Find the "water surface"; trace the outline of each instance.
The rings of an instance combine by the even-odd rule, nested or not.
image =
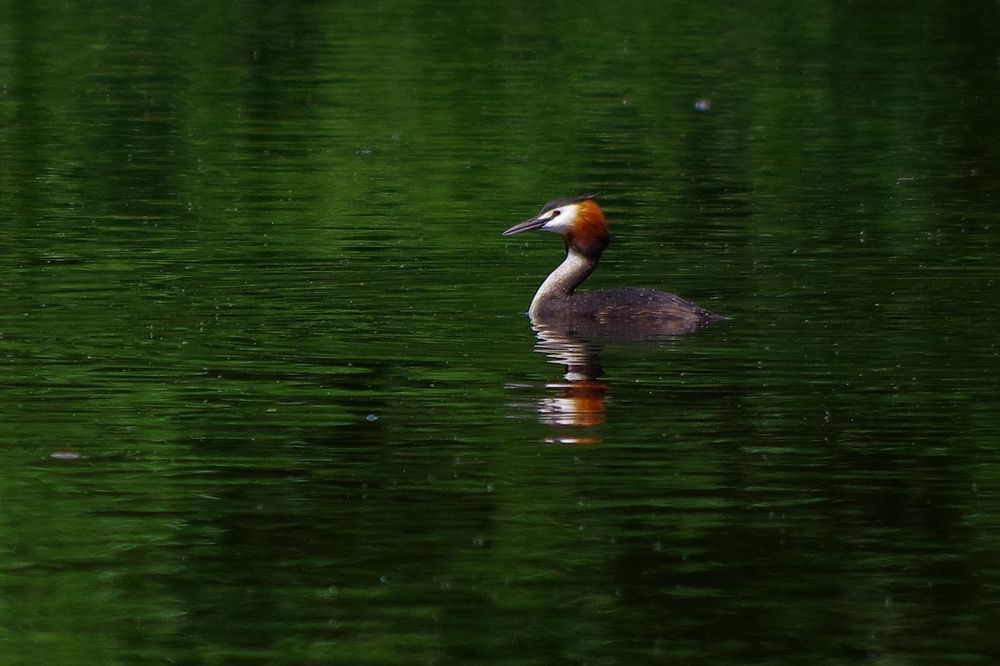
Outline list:
[[[996,4],[745,3],[737,6],[461,3],[447,7],[392,1],[356,6],[231,2],[219,4],[9,4],[0,9],[0,400],[0,659],[6,664],[213,663],[875,663],[884,664],[992,663],[1000,653],[1000,514],[998,348],[1000,25]],[[501,239],[499,233],[555,197],[600,190],[615,238],[591,283],[667,288],[732,318],[692,335],[633,344],[533,330],[523,314],[539,281],[562,258],[560,239],[544,233]]]

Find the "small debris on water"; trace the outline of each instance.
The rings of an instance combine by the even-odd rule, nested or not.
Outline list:
[[[84,456],[79,452],[70,450],[61,450],[59,451],[55,451],[50,454],[51,459],[63,461],[75,461],[83,459]]]
[[[699,98],[694,104],[694,109],[699,112],[704,113],[710,112],[712,109],[712,104],[710,99],[704,98]]]
[[[371,413],[373,414],[369,414],[365,417],[367,421],[373,423],[378,421],[380,416],[376,416],[378,415]]]

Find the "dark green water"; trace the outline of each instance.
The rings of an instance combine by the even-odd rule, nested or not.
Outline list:
[[[1000,656],[1000,296],[1000,10],[995,2],[629,3],[252,3],[11,2],[0,5],[0,655],[2,664],[260,663],[440,664],[993,664]],[[562,257],[553,235],[498,236],[551,198],[598,189],[616,238],[591,283],[668,288],[733,318],[680,340],[592,344],[532,330],[523,313],[539,281]]]

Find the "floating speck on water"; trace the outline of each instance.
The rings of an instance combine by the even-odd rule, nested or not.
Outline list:
[[[694,104],[694,109],[699,112],[704,113],[710,112],[712,109],[712,104],[710,100],[706,98],[702,98],[697,100]]]
[[[63,461],[74,461],[81,460],[84,456],[78,452],[67,450],[63,450],[59,451],[56,451],[50,454],[51,459]]]
[[[365,417],[367,422],[376,422],[380,419],[379,418],[376,414],[369,414]]]

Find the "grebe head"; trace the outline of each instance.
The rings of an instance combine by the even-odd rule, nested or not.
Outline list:
[[[585,194],[579,196],[556,199],[545,204],[537,215],[504,231],[502,236],[509,236],[532,230],[542,230],[558,233],[563,236],[568,250],[574,250],[583,255],[596,259],[608,245],[610,239],[608,225],[601,209],[595,200],[596,194]]]

